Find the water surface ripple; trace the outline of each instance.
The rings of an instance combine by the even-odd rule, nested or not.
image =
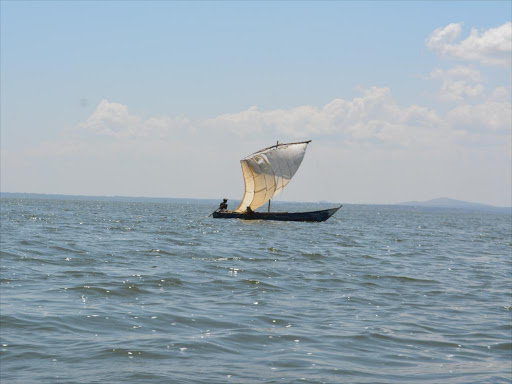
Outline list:
[[[217,220],[207,217],[214,207],[205,202],[177,203],[3,199],[1,203],[1,269],[0,378],[3,383],[284,383],[394,383],[503,383],[512,381],[511,215],[456,210],[354,205],[346,206],[326,223],[245,222],[234,220]],[[281,206],[292,211],[324,208],[316,203]]]

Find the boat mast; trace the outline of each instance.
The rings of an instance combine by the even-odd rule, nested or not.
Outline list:
[[[263,152],[270,149],[279,147],[280,146],[288,145],[301,144],[308,144],[313,140],[308,140],[306,141],[296,142],[279,144],[273,145],[269,147],[265,148],[262,149],[249,155],[250,156],[251,156],[258,153]]]
[[[271,199],[269,199],[268,204],[268,213],[270,213]],[[275,147],[277,148],[279,145],[279,141],[277,141]]]

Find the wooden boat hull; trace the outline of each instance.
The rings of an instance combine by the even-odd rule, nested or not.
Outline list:
[[[271,212],[269,213],[265,212],[241,213],[230,211],[222,211],[218,210],[212,213],[213,218],[235,219],[250,220],[262,220],[285,221],[321,222],[325,221],[340,209],[343,206],[338,206],[340,207],[323,210],[306,212]]]

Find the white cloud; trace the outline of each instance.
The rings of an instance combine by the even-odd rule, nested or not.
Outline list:
[[[497,101],[505,102],[510,101],[512,100],[512,96],[511,91],[509,88],[508,90],[504,87],[497,87],[491,94],[489,97],[490,100]]]
[[[509,97],[508,101],[505,95],[506,90],[501,87],[495,90],[487,100],[480,104],[474,105],[468,104],[460,105],[447,113],[446,119],[453,128],[458,129],[478,131],[484,129],[492,131],[510,133],[512,126],[512,106]]]
[[[439,94],[440,99],[444,101],[460,101],[468,97],[475,97],[483,95],[484,90],[483,81],[479,71],[463,66],[458,66],[448,70],[435,69],[430,73],[430,78],[433,79],[442,80],[442,85]]]
[[[436,147],[441,142],[448,143],[466,138],[469,134],[493,132],[507,132],[510,127],[510,118],[512,111],[509,92],[503,87],[498,88],[480,104],[473,105],[465,102],[443,115],[427,107],[416,105],[402,106],[395,102],[388,88],[372,87],[363,91],[363,95],[349,100],[335,99],[321,107],[306,105],[293,108],[260,111],[256,106],[237,113],[225,114],[210,119],[191,122],[185,117],[174,118],[166,116],[144,118],[129,114],[127,107],[121,104],[102,100],[92,115],[84,122],[78,125],[79,131],[91,137],[112,136],[118,139],[168,139],[187,140],[187,135],[198,131],[197,137],[207,138],[220,135],[233,136],[243,139],[270,137],[282,140],[291,140],[315,137],[336,137],[346,142],[365,142],[405,147]],[[479,71],[464,67],[458,67],[445,71],[437,69],[430,76],[444,81],[443,93],[455,100],[462,100],[464,96],[482,95],[481,89],[468,81],[482,81]],[[82,139],[76,137],[70,142],[83,143]]]
[[[171,118],[167,116],[152,117],[145,119],[140,116],[130,114],[127,106],[119,103],[111,102],[105,99],[100,102],[98,106],[91,116],[84,122],[78,125],[78,130],[99,135],[118,137],[137,137],[152,136],[163,137],[169,135],[173,130],[186,128],[189,123],[188,119],[181,117]]]
[[[473,81],[474,82],[482,82],[483,80],[481,75],[479,71],[468,67],[462,66],[458,66],[451,69],[444,71],[440,69],[436,69],[432,71],[431,76],[434,78],[442,78],[440,79],[449,78],[451,79],[456,78],[460,78]]]
[[[442,57],[450,58],[469,61],[477,61],[484,65],[497,66],[508,66],[511,64],[512,50],[512,22],[507,22],[499,27],[478,31],[478,29],[472,28],[469,36],[465,40],[457,41],[461,34],[462,30],[460,23],[453,23],[433,31],[426,41],[427,47]]]
[[[222,115],[201,124],[216,131],[226,130],[237,135],[241,139],[254,139],[260,137],[267,137],[284,139],[331,138],[344,146],[362,146],[371,145],[375,148],[400,148],[405,150],[438,151],[442,148],[449,150],[461,146],[494,145],[510,139],[512,107],[509,91],[500,86],[487,97],[483,95],[480,103],[470,104],[464,101],[444,114],[423,106],[415,105],[401,106],[392,97],[389,89],[373,87],[364,91],[364,95],[350,100],[336,99],[322,107],[304,106],[288,109],[261,111],[254,107],[242,112]],[[465,68],[457,68],[448,75],[459,75],[469,79],[482,80],[478,72]]]
[[[260,111],[255,107],[238,113],[221,115],[204,123],[209,126],[224,129],[228,129],[237,134],[244,136],[252,133],[265,134],[275,134],[281,137],[301,138],[313,135],[342,135],[350,140],[376,140],[389,143],[406,145],[416,142],[430,141],[428,133],[424,131],[441,126],[442,122],[436,112],[430,109],[416,105],[401,107],[394,101],[388,88],[381,88],[373,87],[364,91],[364,95],[351,100],[335,99],[322,107],[304,106],[284,110]]]

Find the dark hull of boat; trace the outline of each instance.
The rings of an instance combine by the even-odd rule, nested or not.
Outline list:
[[[285,221],[321,222],[326,220],[339,210],[342,206],[324,210],[305,212],[272,212],[268,213],[264,212],[243,213],[239,213],[231,211],[215,211],[213,214],[213,218],[235,219],[250,220],[262,220]]]

